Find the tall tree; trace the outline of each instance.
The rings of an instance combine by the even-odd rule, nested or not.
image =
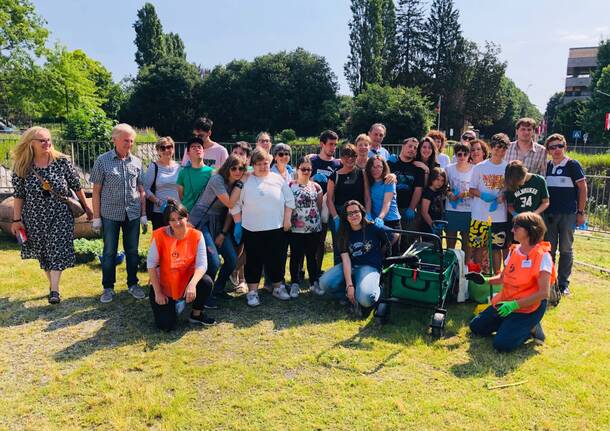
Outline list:
[[[441,95],[443,99],[443,108],[445,123],[442,123],[442,128],[461,128],[462,113],[460,108],[464,101],[463,84],[467,67],[467,53],[472,51],[472,44],[467,42],[463,37],[459,20],[459,12],[454,6],[453,0],[433,0],[424,33],[425,46],[424,51],[424,59],[430,80],[426,93],[435,100]]]
[[[383,0],[381,7],[381,20],[383,31],[383,46],[381,56],[383,62],[382,67],[382,78],[384,83],[391,84],[395,82],[397,67],[399,60],[397,38],[396,5],[393,0]]]
[[[153,64],[161,59],[164,54],[164,37],[162,25],[156,13],[154,6],[150,3],[146,3],[137,13],[138,18],[133,25],[136,33],[135,44],[137,49],[135,56],[135,60],[140,68]]]
[[[557,110],[563,103],[564,92],[556,92],[549,100],[547,103],[546,110],[544,116],[546,120],[547,124],[547,129],[549,133],[553,133],[556,128],[556,124]]]
[[[184,44],[182,40],[178,34],[169,32],[169,33],[164,35],[164,51],[166,56],[172,56],[184,59],[186,59],[186,53]]]
[[[351,0],[352,18],[348,25],[350,30],[350,38],[349,42],[350,52],[347,62],[344,66],[345,75],[352,91],[357,95],[368,84],[377,83],[382,84],[387,80],[391,79],[394,73],[397,48],[395,38],[396,30],[394,6],[393,0]]]
[[[422,59],[424,43],[423,35],[424,29],[424,12],[422,0],[400,0],[397,15],[397,32],[398,60],[396,81],[398,84],[411,87],[423,83],[424,77],[422,70]]]
[[[488,126],[500,118],[506,107],[507,99],[502,92],[501,81],[504,76],[507,63],[499,60],[500,47],[487,41],[484,50],[477,49],[468,71],[468,79],[465,90],[464,99],[464,119],[477,127]]]

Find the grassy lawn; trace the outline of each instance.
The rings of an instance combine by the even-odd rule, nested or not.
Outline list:
[[[610,270],[610,235],[598,233],[582,233],[579,231],[575,236],[575,258],[576,260],[591,264]]]
[[[584,430],[607,429],[610,418],[608,403],[610,340],[610,281],[576,269],[572,285],[574,295],[544,316],[547,344],[540,347],[529,344],[512,354],[495,354],[489,340],[471,337],[467,327],[474,304],[450,305],[447,337],[435,342],[424,333],[431,311],[394,308],[391,325],[382,327],[373,320],[356,321],[340,306],[306,293],[284,304],[263,293],[261,307],[249,310],[243,297],[221,303],[223,308],[212,313],[221,322],[212,328],[191,328],[185,323],[172,334],[158,333],[152,326],[148,301],[136,301],[126,293],[124,266],[118,271],[118,296],[112,304],[99,304],[101,271],[98,265],[82,265],[65,272],[62,282],[63,301],[58,308],[46,304],[46,280],[35,261],[20,261],[16,244],[1,238],[0,249],[0,429],[207,429],[234,430],[248,429],[417,430],[487,430],[491,429]],[[488,389],[488,384],[525,383],[502,389]],[[583,245],[587,251],[601,247],[599,239]]]

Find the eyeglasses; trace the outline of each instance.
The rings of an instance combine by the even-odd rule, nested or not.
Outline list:
[[[463,140],[467,141],[474,140],[475,138],[474,136],[470,135],[464,135],[460,138]]]
[[[282,157],[290,156],[290,153],[289,152],[285,152],[279,151],[281,152],[276,153],[277,156]]]
[[[354,154],[351,154],[347,155],[341,155],[341,158],[350,159],[356,159],[357,157],[358,156]]]
[[[31,140],[35,141],[39,141],[41,144],[50,143],[51,141],[51,139],[50,138],[46,139],[41,139],[35,138]]]
[[[269,143],[272,141],[269,139],[259,139],[258,142],[265,143]]]
[[[164,151],[173,149],[173,145],[161,145],[157,147],[159,151]]]
[[[299,169],[303,172],[310,172],[313,170],[310,168],[301,168]]]
[[[550,145],[548,146],[548,150],[562,149],[565,148],[565,144],[556,144],[554,145]]]
[[[346,215],[348,216],[346,217],[352,217],[360,214],[361,213],[360,210],[356,210],[354,211],[347,211]]]
[[[469,153],[463,152],[457,152],[456,155],[456,157],[465,157],[469,156]]]
[[[240,171],[244,172],[248,169],[244,166],[232,166],[230,169],[230,171],[234,172],[236,171]]]

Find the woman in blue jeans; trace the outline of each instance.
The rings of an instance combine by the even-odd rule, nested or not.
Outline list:
[[[385,230],[376,226],[366,219],[366,211],[363,205],[355,200],[349,200],[345,205],[341,217],[337,243],[340,254],[341,262],[323,274],[319,281],[320,289],[337,299],[347,298],[352,305],[355,313],[358,317],[367,317],[380,295],[380,277],[384,255],[389,246],[388,238]]]
[[[220,269],[214,285],[213,295],[206,303],[206,308],[216,308],[215,298],[226,298],[231,297],[224,291],[225,285],[236,266],[237,261],[236,246],[230,234],[232,221],[227,211],[235,205],[229,198],[234,187],[243,188],[242,178],[247,169],[246,159],[232,154],[210,179],[204,191],[191,210],[189,221],[203,233],[207,248],[208,268],[207,274],[214,279],[216,272]],[[220,268],[220,256],[223,256],[223,264]]]

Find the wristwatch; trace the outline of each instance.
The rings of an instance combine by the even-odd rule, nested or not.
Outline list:
[[[239,180],[235,182],[235,187],[239,188],[240,189],[244,188],[243,187],[243,182],[240,180]]]

